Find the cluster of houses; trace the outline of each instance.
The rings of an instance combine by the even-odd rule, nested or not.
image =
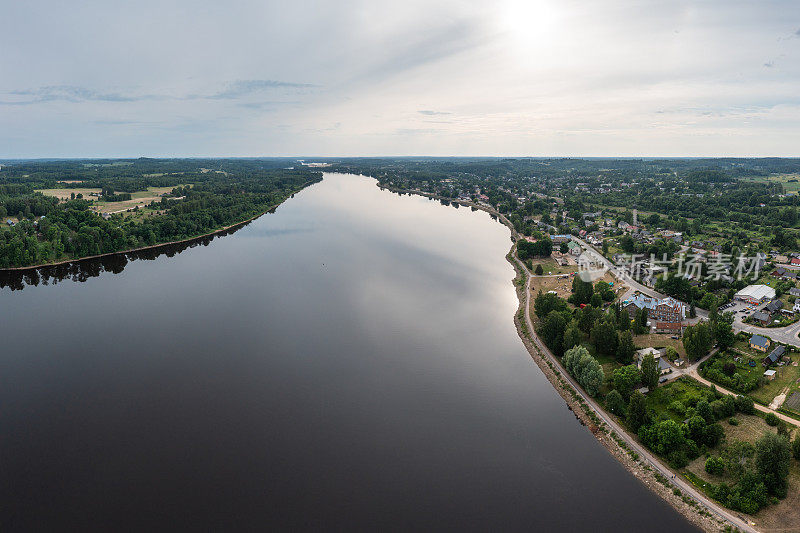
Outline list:
[[[789,270],[783,267],[777,267],[770,275],[774,277],[786,281],[796,281],[798,277],[798,272],[794,270]]]
[[[782,365],[790,360],[786,354],[786,347],[783,345],[776,345],[762,360],[762,364],[766,369],[763,375],[770,380],[775,379],[776,371],[770,367],[774,365]],[[773,343],[767,338],[761,335],[756,334],[750,338],[749,342],[750,348],[767,354]]]
[[[783,302],[777,299],[771,301],[760,310],[753,312],[750,318],[754,322],[760,323],[762,325],[766,325],[770,323],[775,314],[783,310]]]
[[[670,239],[677,243],[681,243],[683,239],[682,233],[669,230],[662,230],[652,233],[639,224],[634,209],[634,218],[632,224],[625,221],[620,221],[610,218],[604,218],[601,211],[582,213],[581,221],[577,221],[569,216],[567,212],[554,207],[550,215],[555,219],[561,217],[568,222],[574,222],[578,227],[577,233],[580,237],[585,239],[590,243],[597,246],[601,246],[605,234],[610,231],[615,232],[619,230],[630,235],[635,240],[644,244],[652,244],[659,238]],[[551,225],[538,221],[537,224],[541,230],[554,233],[558,230]],[[596,225],[598,229],[593,232],[588,229]]]
[[[800,266],[800,253],[796,252],[791,253],[787,254],[780,254],[776,251],[772,251],[771,254],[774,262],[780,264],[787,264],[791,265]]]
[[[794,305],[791,309],[784,309],[784,303],[780,300],[776,298],[776,291],[767,285],[759,284],[757,285],[750,285],[741,290],[734,295],[735,300],[742,301],[754,305],[760,305],[768,302],[750,315],[752,321],[763,325],[767,325],[771,322],[775,315],[780,314],[791,315],[800,312],[800,289],[794,288],[790,288],[788,294],[796,298]]]
[[[8,219],[5,221],[8,226],[13,227],[18,223],[11,219]],[[38,226],[39,220],[43,220],[47,217],[43,215],[39,217],[35,221],[34,219],[33,224],[34,226]]]

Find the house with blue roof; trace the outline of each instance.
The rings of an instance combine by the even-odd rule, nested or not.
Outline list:
[[[769,349],[771,342],[768,338],[757,334],[750,337],[749,344],[752,349],[760,351],[765,352]]]

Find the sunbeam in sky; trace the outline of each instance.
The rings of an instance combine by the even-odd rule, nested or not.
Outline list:
[[[2,157],[85,156],[303,155],[667,155],[793,155],[799,143],[800,4],[793,1],[740,1],[676,2],[613,0],[590,2],[543,0],[396,2],[310,0],[299,4],[250,0],[228,2],[143,0],[134,6],[96,1],[69,6],[61,2],[11,3],[5,9],[6,26],[0,36],[0,109]]]

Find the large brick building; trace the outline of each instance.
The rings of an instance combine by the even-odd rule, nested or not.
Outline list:
[[[681,302],[673,298],[669,297],[660,300],[640,294],[634,297],[625,308],[632,317],[639,309],[647,309],[648,313],[648,318],[660,322],[680,322],[685,318],[686,312],[685,305]]]

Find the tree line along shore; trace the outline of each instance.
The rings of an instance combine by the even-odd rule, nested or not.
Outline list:
[[[167,160],[137,159],[100,161],[38,161],[4,165],[0,174],[0,268],[17,268],[58,263],[183,241],[212,233],[247,221],[278,205],[306,186],[322,179],[321,173],[304,167],[287,169],[285,161],[261,160]]]

